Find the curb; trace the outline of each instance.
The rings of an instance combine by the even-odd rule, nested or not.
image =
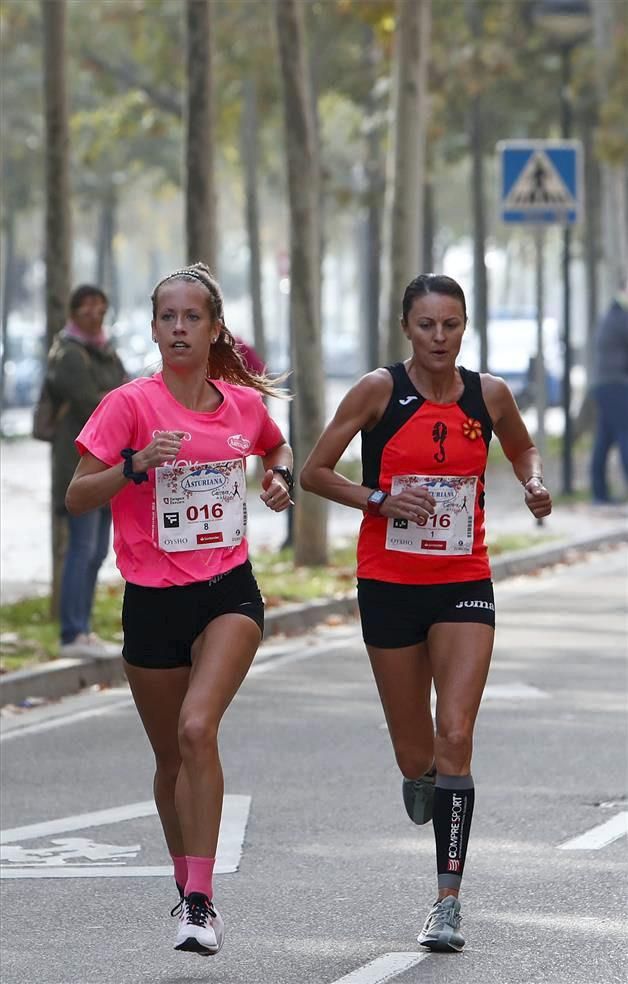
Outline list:
[[[90,686],[99,685],[109,686],[124,682],[125,678],[121,656],[115,655],[88,660],[82,659],[60,659],[26,669],[5,674],[0,679],[0,706],[22,703],[29,698],[58,699]],[[628,541],[628,526],[598,534],[551,545],[541,545],[496,557],[491,563],[493,581],[497,582],[511,577],[525,575],[556,564],[574,562],[583,553],[615,546]],[[353,594],[331,599],[319,599],[308,603],[282,606],[279,610],[268,612],[265,620],[266,638],[278,634],[297,635],[331,617],[355,617],[358,613],[357,600]]]

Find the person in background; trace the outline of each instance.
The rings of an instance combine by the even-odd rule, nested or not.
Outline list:
[[[48,359],[47,378],[51,394],[59,407],[52,444],[52,498],[54,512],[65,517],[67,524],[67,542],[60,585],[60,653],[65,656],[88,656],[106,652],[108,646],[91,631],[92,609],[98,573],[108,553],[112,515],[107,504],[78,516],[71,516],[64,507],[65,494],[80,457],[75,445],[75,439],[103,397],[126,381],[127,377],[121,361],[106,335],[103,325],[109,301],[103,290],[91,284],[82,284],[70,296],[68,321],[53,345]]]
[[[595,340],[594,384],[591,391],[596,407],[596,429],[591,461],[591,480],[593,501],[600,505],[612,503],[607,480],[607,466],[608,456],[614,444],[618,447],[625,480],[628,485],[628,275],[623,286],[615,295],[608,309],[601,320]]]
[[[256,375],[263,376],[266,372],[266,367],[264,363],[253,346],[245,342],[240,336],[234,336],[237,351],[238,351],[246,368]]]

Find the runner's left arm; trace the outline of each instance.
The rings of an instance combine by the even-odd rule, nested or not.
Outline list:
[[[273,511],[280,512],[294,504],[291,495],[291,490],[284,476],[279,472],[272,471],[277,467],[286,467],[292,475],[293,463],[293,456],[291,447],[284,441],[261,456],[262,463],[265,470],[262,479],[262,491],[259,498]]]

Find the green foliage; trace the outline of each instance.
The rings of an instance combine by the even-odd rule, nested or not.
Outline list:
[[[0,9],[0,117],[2,121],[3,150],[2,157],[3,212],[10,207],[14,212],[42,202],[43,195],[43,131],[39,9],[37,0],[3,3]]]
[[[352,593],[355,588],[355,542],[350,541],[332,550],[329,567],[294,567],[292,550],[260,551],[251,558],[268,612],[285,604],[337,597]],[[0,613],[3,634],[13,636],[15,641],[0,648],[0,670],[6,672],[35,663],[54,659],[58,654],[58,625],[49,618],[50,598],[44,597],[1,606]],[[109,640],[122,641],[120,618],[123,587],[116,585],[105,585],[97,590],[92,621],[100,636]],[[489,543],[491,555],[495,556],[508,551],[524,549],[548,541],[551,537],[532,534],[514,534],[497,537]]]
[[[628,162],[628,124],[626,114],[628,103],[628,25],[624,25],[623,29],[616,32],[614,47],[609,56],[608,75],[608,94],[600,108],[596,145],[600,158],[607,164],[617,166],[626,166]]]

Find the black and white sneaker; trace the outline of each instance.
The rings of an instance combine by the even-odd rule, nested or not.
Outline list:
[[[184,899],[184,891],[181,885],[177,882],[175,882],[179,896],[179,900],[176,905],[172,908],[170,913],[171,917],[176,917],[180,916],[182,911]]]
[[[222,948],[224,937],[224,923],[218,911],[206,895],[199,893],[190,893],[182,902],[178,929],[175,944],[175,949],[191,952],[195,952],[201,955],[214,955]]]

